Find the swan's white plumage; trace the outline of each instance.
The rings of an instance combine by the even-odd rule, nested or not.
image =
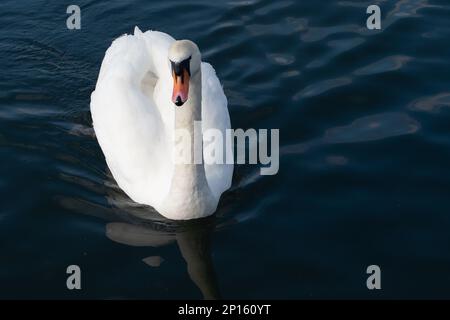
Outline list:
[[[136,26],[134,35],[124,35],[115,40],[106,52],[100,71],[96,87],[91,96],[91,110],[94,128],[100,145],[112,174],[119,186],[132,200],[158,208],[166,197],[170,187],[173,172],[172,149],[172,142],[174,126],[175,107],[171,101],[172,80],[169,62],[167,58],[169,47],[175,40],[165,33],[150,31],[143,33]],[[225,138],[225,130],[231,127],[227,106],[227,100],[214,70],[210,64],[201,62],[202,80],[202,130],[213,128],[220,130]],[[205,173],[209,187],[217,201],[222,193],[230,187],[233,169],[233,165],[219,164],[205,164]],[[182,219],[191,217],[183,215]]]

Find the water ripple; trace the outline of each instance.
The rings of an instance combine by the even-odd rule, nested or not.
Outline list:
[[[293,100],[296,101],[300,100],[300,98],[306,98],[320,95],[326,92],[335,88],[347,85],[351,83],[352,79],[348,77],[344,77],[340,78],[332,79],[322,81],[308,86],[298,93],[293,96]]]
[[[416,111],[421,111],[433,113],[438,113],[442,107],[450,107],[450,92],[444,92],[435,95],[421,98],[414,101],[409,105],[409,109]]]
[[[364,43],[365,43],[366,39],[359,37],[354,38],[335,40],[330,41],[326,44],[332,49],[321,56],[320,56],[315,59],[305,66],[308,68],[316,68],[324,66],[328,64],[330,60],[344,53],[352,51],[355,48],[359,46]]]
[[[337,127],[330,129],[325,132],[324,139],[325,143],[351,143],[369,141],[380,140],[385,138],[414,133],[420,129],[420,125],[419,122],[404,113],[384,113],[375,115],[363,117],[356,120],[347,126]]]
[[[276,53],[272,54],[266,54],[266,55],[271,62],[278,65],[284,66],[289,65],[295,62],[295,58],[293,55],[285,54],[279,54]]]
[[[326,130],[323,136],[306,142],[283,146],[280,151],[280,155],[299,154],[303,154],[313,148],[327,144],[333,144],[356,143],[374,141],[402,135],[412,134],[418,131],[421,127],[419,122],[405,113],[399,112],[387,112],[358,118],[348,125],[330,128]],[[341,159],[331,159],[331,161],[336,160],[335,163],[346,163],[346,161]]]
[[[355,75],[372,75],[387,72],[393,71],[401,69],[404,65],[414,58],[407,56],[397,55],[395,56],[389,56],[371,64],[356,70],[354,72]]]

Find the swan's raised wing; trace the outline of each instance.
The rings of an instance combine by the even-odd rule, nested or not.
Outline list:
[[[223,149],[225,158],[226,153],[232,153],[232,149],[226,150],[226,146],[225,139],[228,133],[225,131],[230,128],[230,118],[227,105],[227,100],[222,87],[214,69],[209,63],[203,62],[201,66],[202,76],[202,127],[204,134],[207,129],[216,129],[220,131],[223,140],[221,146]],[[206,175],[209,186],[215,196],[219,198],[222,192],[230,188],[232,179],[233,169],[233,164],[210,164],[206,163],[205,166]],[[207,154],[210,149],[208,146],[212,141],[204,141],[204,159],[211,156]],[[220,143],[216,139],[216,143]]]

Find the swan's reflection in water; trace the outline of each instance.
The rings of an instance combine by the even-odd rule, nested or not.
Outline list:
[[[219,299],[220,295],[216,277],[211,256],[211,235],[214,228],[214,218],[209,218],[205,221],[199,221],[178,223],[177,230],[158,230],[149,225],[137,225],[129,223],[117,222],[108,223],[106,227],[106,236],[113,241],[130,246],[149,247],[161,247],[176,242],[187,265],[188,274],[192,280],[201,291],[205,299]],[[161,259],[160,257],[151,256],[143,259],[143,261],[152,267],[159,266]]]

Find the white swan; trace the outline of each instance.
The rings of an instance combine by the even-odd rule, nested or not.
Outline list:
[[[100,71],[95,90],[91,96],[91,111],[94,129],[108,166],[119,187],[135,202],[152,206],[165,217],[176,220],[185,220],[209,216],[216,210],[221,194],[231,186],[233,164],[184,164],[173,161],[174,133],[176,129],[187,130],[194,138],[194,121],[202,120],[201,127],[203,133],[208,129],[219,129],[224,138],[230,123],[226,98],[214,70],[210,64],[201,61],[201,55],[198,48],[193,42],[186,40],[176,41],[165,33],[150,31],[143,33],[136,27],[133,35],[125,35],[115,40],[106,52]],[[229,146],[222,147],[222,142],[213,138],[211,143],[220,143],[219,147],[225,152],[233,152]],[[183,141],[187,150],[194,150],[193,140]],[[203,146],[208,142],[203,134]],[[206,157],[205,150],[201,150],[201,155]]]

